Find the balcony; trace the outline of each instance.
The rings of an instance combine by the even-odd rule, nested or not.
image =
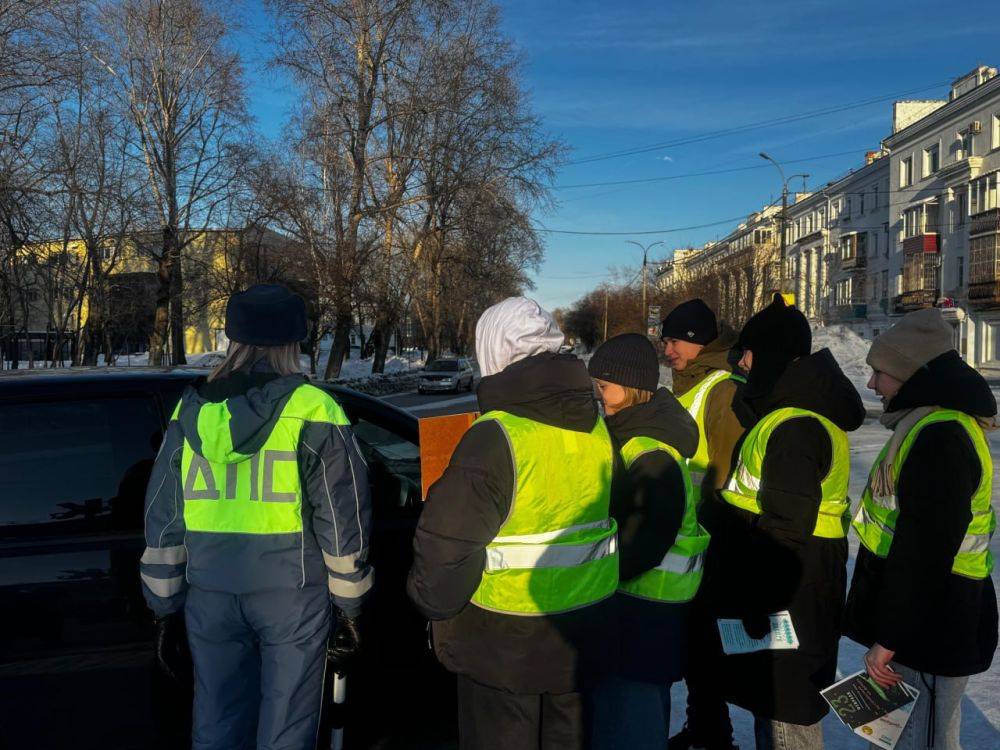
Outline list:
[[[920,252],[927,254],[939,253],[939,235],[936,233],[922,233],[911,237],[905,238],[902,242],[902,252],[905,254]]]
[[[970,226],[969,233],[970,237],[987,234],[994,234],[1000,232],[1000,208],[994,208],[975,214],[970,217]]]
[[[968,289],[968,303],[971,308],[978,309],[987,309],[1000,307],[1000,280],[995,279],[988,281],[975,283],[970,283]]]
[[[854,255],[847,258],[841,258],[840,264],[841,270],[847,271],[850,270],[864,270],[867,266],[867,256],[861,255]]]
[[[897,314],[901,314],[924,308],[933,307],[939,295],[939,290],[935,289],[920,289],[905,292],[902,294],[893,298],[893,312]]]

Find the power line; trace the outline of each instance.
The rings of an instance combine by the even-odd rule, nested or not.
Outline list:
[[[745,219],[746,215],[742,214],[738,216],[704,224],[654,230],[642,230],[621,232],[617,231],[568,230],[547,228],[539,225],[535,227],[536,231],[552,234],[599,236],[630,236],[666,234],[712,227]]]
[[[926,91],[948,85],[948,80],[900,92],[841,105],[837,105],[804,112],[708,132],[699,136],[678,139],[596,155],[566,162],[569,166],[640,154],[662,149],[697,143],[725,136],[778,125],[791,123],[815,117],[847,111],[894,99],[898,97]]]
[[[769,164],[754,165],[679,174],[675,175],[627,180],[561,185],[552,186],[554,190],[627,185],[668,181],[703,176],[709,176],[721,174],[770,168]],[[821,159],[831,158],[859,153],[859,149],[852,150],[797,159],[781,162],[785,164],[794,164],[808,162]]]

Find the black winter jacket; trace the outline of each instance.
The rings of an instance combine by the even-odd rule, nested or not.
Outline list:
[[[860,547],[846,609],[844,633],[866,647],[876,643],[896,652],[895,660],[913,669],[941,676],[968,676],[989,670],[998,641],[997,603],[993,580],[972,580],[951,572],[952,563],[971,520],[971,498],[981,479],[981,466],[965,429],[954,423],[938,423],[922,429],[911,449],[897,483],[899,514],[889,555],[883,559]],[[997,411],[995,399],[986,381],[953,351],[937,357],[908,380],[888,405],[888,412],[923,406],[939,406],[958,410],[974,416],[992,417]]]
[[[813,724],[825,715],[828,707],[817,692],[835,682],[838,646],[846,586],[847,540],[813,537],[821,496],[821,482],[830,470],[832,447],[826,429],[814,418],[798,418],[782,424],[771,434],[763,464],[760,489],[757,496],[762,512],[760,516],[727,504],[718,494],[704,501],[702,519],[712,535],[704,595],[718,617],[740,618],[758,629],[768,613],[789,610],[800,644],[797,650],[759,652],[723,658],[719,683],[728,700],[761,717],[801,725]],[[747,414],[758,419],[779,408],[796,407],[815,411],[846,431],[858,429],[866,414],[859,395],[827,349],[792,362],[764,397],[743,403]]]
[[[645,453],[634,461],[624,478],[632,502],[619,504],[620,579],[628,580],[657,566],[673,544],[682,523],[686,502],[681,469],[670,455],[662,451]],[[662,684],[681,679],[687,648],[687,627],[690,605],[654,602],[620,593],[617,597],[620,621],[620,674],[626,678]],[[608,417],[606,422],[618,447],[635,437],[650,437],[671,445],[686,459],[694,454],[698,443],[697,424],[669,391],[660,388],[650,402],[631,407]]]
[[[507,439],[497,424],[487,421],[473,426],[462,438],[441,478],[431,488],[414,538],[414,562],[407,580],[407,591],[419,610],[432,621],[435,652],[446,668],[488,686],[520,694],[561,693],[574,692],[616,668],[617,656],[617,623],[613,598],[578,610],[551,616],[525,617],[495,613],[468,603],[480,583],[485,561],[485,550],[508,516],[516,480]],[[541,354],[516,362],[499,373],[481,379],[477,393],[481,411],[500,410],[565,429],[590,432],[599,416],[591,380],[583,363],[571,355]]]

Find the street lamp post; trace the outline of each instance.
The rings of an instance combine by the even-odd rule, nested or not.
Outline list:
[[[788,187],[789,180],[799,177],[804,179],[810,176],[807,174],[797,174],[790,177],[786,178],[783,170],[779,162],[765,152],[760,152],[758,156],[770,162],[778,169],[782,184],[782,201],[780,219],[780,229],[781,233],[780,246],[780,261],[781,285],[784,286],[785,276],[785,268],[787,245],[787,235],[786,226],[787,218],[788,196],[789,192]]]
[[[648,251],[653,247],[664,244],[664,241],[658,241],[645,246],[636,241],[627,241],[627,243],[636,245],[643,250],[642,273],[642,308],[641,312],[643,331],[647,326],[647,318],[648,314],[647,305],[647,267]]]

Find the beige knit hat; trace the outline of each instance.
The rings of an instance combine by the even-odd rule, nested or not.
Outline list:
[[[907,381],[919,369],[935,358],[953,349],[953,329],[943,318],[940,310],[936,308],[926,308],[905,315],[889,330],[875,339],[867,356],[867,362],[873,369],[886,373],[902,382]]]

